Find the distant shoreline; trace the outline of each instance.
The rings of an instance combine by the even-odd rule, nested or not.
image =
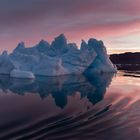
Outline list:
[[[125,52],[127,53],[116,54],[112,54],[110,55],[110,59],[112,62],[113,63],[117,66],[118,70],[128,70],[133,71],[140,70],[140,52],[134,52],[136,53],[129,52]]]

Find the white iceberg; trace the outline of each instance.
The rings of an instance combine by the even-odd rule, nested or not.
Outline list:
[[[1,56],[0,54],[0,74],[9,74],[13,77],[20,78],[34,78],[34,75],[53,76],[65,75],[70,74],[94,73],[98,73],[115,72],[117,71],[116,67],[112,64],[107,54],[106,48],[105,47],[102,41],[99,41],[95,39],[89,39],[88,44],[84,41],[82,41],[81,46],[79,49],[75,43],[67,43],[67,40],[63,34],[62,34],[60,35],[54,39],[54,41],[50,44],[46,41],[42,40],[36,45],[32,47],[28,48],[26,48],[23,42],[19,43],[17,47],[15,48],[11,54],[7,54],[5,50]]]

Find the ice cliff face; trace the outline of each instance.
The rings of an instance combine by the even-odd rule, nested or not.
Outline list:
[[[12,74],[13,77],[22,78],[28,78],[35,77],[32,75],[54,76],[70,74],[94,73],[116,72],[116,69],[109,59],[109,58],[107,54],[106,49],[102,41],[98,41],[95,39],[89,39],[88,44],[84,41],[82,41],[80,50],[74,43],[72,43],[68,44],[67,41],[66,37],[62,34],[60,35],[54,39],[54,41],[50,44],[46,41],[43,40],[33,47],[29,48],[26,48],[23,42],[19,43],[17,47],[14,49],[12,53],[8,55],[6,51],[3,52],[0,56],[0,74]],[[18,73],[16,76],[16,71],[18,71]]]

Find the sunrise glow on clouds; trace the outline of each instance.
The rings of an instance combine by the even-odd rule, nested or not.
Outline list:
[[[62,33],[64,33],[70,41],[80,44],[81,39],[96,38],[103,41],[107,47],[109,53],[115,53],[129,51],[140,51],[140,0],[85,0],[23,0],[0,0],[0,51],[7,49],[10,51],[16,46],[18,42],[23,41],[25,42],[27,46],[35,45],[39,40],[44,39],[50,41],[56,36]]]

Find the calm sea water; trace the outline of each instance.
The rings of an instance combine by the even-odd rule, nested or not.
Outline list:
[[[140,73],[118,72],[118,75],[109,74],[82,76],[81,75],[75,76],[47,77],[39,77],[35,80],[28,80],[12,79],[7,76],[0,76],[0,140],[140,140]]]

